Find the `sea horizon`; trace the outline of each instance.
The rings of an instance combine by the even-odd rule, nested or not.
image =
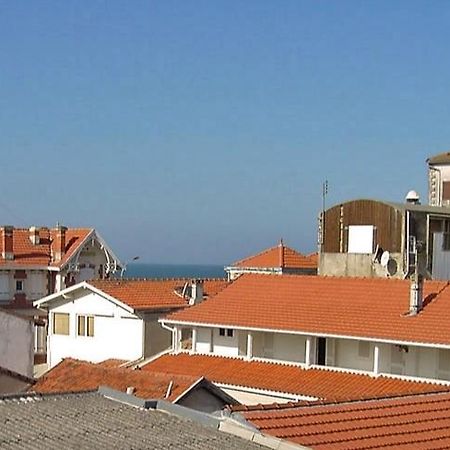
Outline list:
[[[226,274],[224,270],[224,265],[212,264],[177,264],[173,263],[169,264],[149,263],[129,263],[123,274],[123,278],[155,278],[159,279],[166,278],[189,278],[193,277],[198,278],[225,278]]]

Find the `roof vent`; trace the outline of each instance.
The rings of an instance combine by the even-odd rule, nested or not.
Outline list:
[[[415,190],[410,190],[407,194],[405,199],[406,203],[413,204],[420,204],[420,198],[418,194]]]

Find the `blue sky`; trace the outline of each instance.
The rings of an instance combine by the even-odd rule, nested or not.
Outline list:
[[[283,236],[287,244],[306,252],[316,250],[316,217],[321,207],[321,183],[329,179],[328,205],[352,198],[379,198],[401,202],[408,190],[415,188],[426,202],[426,157],[450,149],[450,4],[446,1],[218,1],[42,1],[31,2],[0,1],[0,135],[1,175],[0,222],[19,226],[63,224],[96,227],[124,261],[137,254],[143,261],[167,263],[227,263],[273,245]]]

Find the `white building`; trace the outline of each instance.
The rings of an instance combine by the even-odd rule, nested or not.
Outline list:
[[[173,328],[174,353],[182,352],[182,337],[189,329],[192,337],[190,350],[191,354],[205,354],[239,358],[250,361],[255,360],[296,364],[305,368],[330,367],[374,375],[401,376],[443,380],[450,380],[450,330],[447,325],[450,321],[450,287],[446,282],[428,281],[417,290],[408,280],[359,278],[256,275],[243,275],[210,301],[160,319],[164,326]],[[422,292],[424,297],[417,298]]]
[[[0,309],[0,367],[16,373],[23,376],[31,378],[33,374],[34,344],[34,325],[33,321],[7,311]]]
[[[169,347],[171,342],[171,334],[158,323],[158,319],[173,311],[185,308],[191,303],[199,302],[210,293],[213,294],[225,286],[225,280],[192,281],[181,279],[171,280],[97,280],[89,282],[83,282],[34,302],[35,306],[46,309],[49,314],[49,331],[47,341],[47,360],[49,367],[53,367],[64,358],[68,357],[96,362],[112,358],[130,361],[139,360],[162,351]]]
[[[45,296],[61,290],[66,287],[82,281],[94,278],[107,278],[121,267],[121,263],[96,230],[91,228],[68,228],[60,226],[51,229],[44,227],[17,228],[10,226],[2,226],[0,230],[0,306],[28,318],[41,317],[40,326],[36,328],[35,349],[37,360],[45,360],[46,317],[44,313],[33,308],[33,302]]]

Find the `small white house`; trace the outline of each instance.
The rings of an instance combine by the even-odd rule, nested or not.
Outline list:
[[[34,325],[33,320],[27,319],[15,314],[11,313],[0,308],[0,367],[16,373],[26,377],[33,377],[34,344]]]
[[[136,361],[158,353],[169,347],[171,343],[171,333],[158,323],[158,319],[172,312],[186,307],[203,299],[207,292],[203,290],[203,282],[180,279],[171,280],[97,280],[90,282],[82,282],[35,302],[35,306],[48,310],[49,316],[49,329],[47,341],[47,363],[51,368],[67,357],[96,362],[111,358]],[[224,280],[205,282],[205,288],[215,290],[217,286],[226,284]]]

